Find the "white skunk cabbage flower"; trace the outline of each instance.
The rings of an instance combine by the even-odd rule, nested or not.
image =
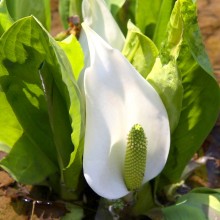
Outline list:
[[[109,44],[114,48],[115,48],[121,51],[123,49],[125,41],[125,38],[118,25],[108,8],[107,3],[103,0],[83,0],[82,3],[82,11],[83,21]],[[87,40],[86,35],[83,29],[82,28],[80,35],[79,41],[83,50],[84,54],[84,60],[85,66],[83,70],[81,72],[78,79],[78,85],[82,94],[83,99],[85,95],[84,92],[84,69],[90,65],[90,54]]]
[[[84,85],[86,104],[86,127],[84,151],[83,162],[84,175],[86,180],[92,189],[99,195],[108,199],[117,199],[127,195],[130,191],[137,190],[141,185],[150,180],[159,174],[165,165],[168,155],[170,144],[170,131],[168,118],[166,110],[158,94],[150,84],[141,76],[118,50],[113,48],[108,44],[95,32],[83,22],[82,26],[87,38],[90,54],[90,65],[85,71]]]
[[[118,49],[121,51],[123,48],[125,40],[124,36],[121,31],[117,23],[109,10],[107,5],[105,1],[103,0],[83,0],[82,5],[82,12],[83,20],[84,22],[107,42],[113,47]],[[80,41],[83,41],[84,35],[84,34],[83,30],[80,37]]]

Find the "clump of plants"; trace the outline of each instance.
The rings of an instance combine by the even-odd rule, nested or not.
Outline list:
[[[59,1],[60,13],[64,26],[67,30],[54,37],[50,35],[50,1],[42,0],[35,2],[24,0],[0,0],[0,151],[5,152],[6,156],[0,160],[0,166],[5,170],[18,182],[24,184],[47,186],[67,204],[77,202],[80,206],[71,206],[71,212],[66,215],[64,219],[82,219],[87,208],[91,208],[89,192],[97,195],[96,200],[98,205],[93,211],[96,219],[119,219],[146,216],[153,219],[198,219],[205,219],[220,215],[220,189],[202,188],[195,188],[182,195],[176,190],[181,187],[188,173],[189,161],[199,149],[213,127],[219,114],[220,100],[219,86],[213,74],[212,68],[205,50],[197,21],[196,2],[191,0],[155,1],[142,0],[116,1],[107,0]]]

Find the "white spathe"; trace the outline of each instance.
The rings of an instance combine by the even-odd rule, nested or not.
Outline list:
[[[82,5],[82,11],[83,21],[107,42],[113,47],[118,49],[121,51],[123,48],[125,40],[124,36],[121,31],[117,23],[109,10],[107,5],[105,1],[103,0],[83,0]],[[80,42],[82,39],[84,34],[83,31],[80,37]]]
[[[170,146],[170,132],[168,118],[166,110],[158,94],[153,88],[133,67],[120,52],[109,45],[95,32],[83,22],[82,26],[86,34],[90,53],[90,65],[85,71],[84,85],[86,102],[86,128],[84,152],[83,163],[84,175],[89,185],[96,193],[105,198],[110,199],[116,199],[124,196],[129,193],[125,185],[123,177],[123,170],[126,146],[127,136],[130,130],[134,124],[140,124],[144,130],[148,141],[146,169],[144,176],[143,184],[159,174],[163,168],[167,159]]]
[[[107,3],[103,0],[83,0],[82,3],[82,14],[84,23],[85,23],[97,33],[109,44],[114,48],[118,49],[121,51],[123,47],[125,42],[125,38],[118,25],[108,8]],[[90,65],[89,60],[90,62],[90,54],[87,40],[86,35],[83,29],[82,28],[80,35],[79,41],[83,50],[84,54],[84,59],[85,67],[81,72],[78,81],[78,85],[80,89],[83,96],[84,98],[84,69]]]

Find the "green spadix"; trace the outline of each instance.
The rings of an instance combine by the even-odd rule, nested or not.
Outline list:
[[[129,191],[134,191],[140,188],[142,184],[146,167],[147,151],[147,140],[145,135],[144,130],[141,125],[137,124],[135,124],[131,129],[128,135],[127,145],[125,158],[124,167],[124,177],[125,183]]]

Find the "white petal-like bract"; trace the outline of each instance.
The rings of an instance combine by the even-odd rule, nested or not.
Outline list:
[[[91,28],[109,44],[114,48],[116,48],[120,50],[120,52],[123,48],[125,40],[124,36],[119,27],[117,23],[109,10],[105,1],[103,0],[83,0],[82,3],[82,13],[84,22]],[[79,41],[84,52],[84,58],[85,68],[89,66],[90,56],[86,35],[83,29],[82,28],[80,35]],[[83,68],[79,77],[78,82],[79,87],[84,98],[84,70]]]
[[[140,124],[144,129],[148,144],[147,147],[147,160],[143,183],[148,181],[158,175],[165,165],[168,155],[170,144],[170,133],[168,117],[166,110],[159,96],[152,86],[140,75],[126,59],[119,50],[113,48],[109,45],[95,32],[83,22],[82,26],[86,34],[90,53],[90,65],[85,71],[84,85],[86,102],[86,128],[84,152],[83,163],[84,174],[87,181],[90,186],[96,193],[105,198],[112,199],[116,199],[125,196],[128,192],[124,182],[123,173],[127,136],[133,125]]]
[[[109,44],[114,48],[116,48],[120,50],[120,52],[123,48],[125,40],[124,36],[121,31],[119,27],[108,8],[106,2],[103,0],[83,0],[82,5],[82,13],[84,22],[104,39]]]

